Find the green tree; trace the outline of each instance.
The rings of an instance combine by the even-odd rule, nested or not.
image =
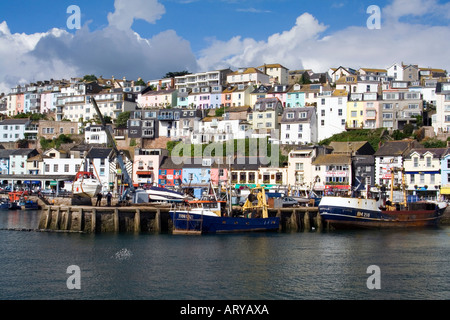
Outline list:
[[[83,81],[86,82],[90,82],[97,81],[97,77],[93,74],[89,75],[85,75],[83,78]]]
[[[173,78],[179,76],[183,76],[188,74],[192,74],[191,73],[185,70],[186,71],[170,72],[166,73],[166,75],[162,78]]]
[[[127,121],[129,120],[131,112],[127,111],[125,112],[120,113],[118,117],[117,116],[116,124],[118,128],[126,128],[127,126]]]
[[[141,78],[139,78],[135,83],[136,86],[145,86],[147,85],[145,81]]]

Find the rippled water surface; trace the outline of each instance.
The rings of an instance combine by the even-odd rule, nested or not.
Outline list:
[[[278,233],[193,236],[175,236],[168,234],[76,234],[50,233],[4,230],[14,228],[37,228],[39,212],[12,212],[0,212],[0,266],[2,273],[0,280],[0,299],[24,300],[47,299],[94,299],[211,300],[274,299],[278,300],[327,299],[399,299],[442,300],[450,299],[450,227],[410,231],[365,231]],[[367,281],[371,274],[367,273],[367,268],[372,265],[379,266],[381,289],[368,290]],[[79,266],[81,290],[68,290],[67,281],[72,274],[67,272],[67,268],[72,265]]]

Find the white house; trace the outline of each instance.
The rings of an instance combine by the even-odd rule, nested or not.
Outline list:
[[[388,68],[387,69],[387,75],[395,80],[402,81],[403,81],[403,67],[402,63],[394,63]]]
[[[270,84],[270,76],[259,70],[255,68],[241,68],[227,75],[227,82],[230,84],[250,84],[250,83],[255,85],[266,84]]]
[[[116,175],[116,165],[114,161],[112,161],[114,153],[112,148],[94,148],[96,147],[90,149],[86,156],[86,160],[92,168],[89,168],[89,170],[93,170],[93,172],[100,180],[103,186],[103,192],[110,190],[110,186],[113,186],[115,181]]]
[[[347,105],[348,95],[348,91],[338,90],[334,90],[331,94],[327,95],[323,94],[322,96],[318,97],[317,110],[318,135],[317,139],[320,141],[330,137],[335,134],[340,133],[346,130]]]
[[[434,116],[432,125],[434,129],[435,133],[442,132],[450,132],[450,83],[438,83],[436,89],[436,113]]]
[[[104,128],[100,125],[91,125],[85,129],[85,139],[86,143],[91,144],[107,144],[108,140],[107,139],[107,133],[102,129]]]
[[[15,142],[25,138],[25,128],[32,122],[28,119],[8,119],[0,122],[0,142]]]
[[[284,110],[281,120],[280,140],[281,144],[305,144],[318,142],[317,139],[317,115],[314,107],[307,107],[305,108],[288,108]]]
[[[21,175],[28,174],[27,169],[27,162],[28,158],[32,157],[38,154],[38,151],[35,149],[17,149],[13,151],[12,151],[9,156],[9,164],[10,168],[9,170],[9,174],[14,175]]]
[[[198,129],[193,131],[191,137],[191,142],[194,144],[198,144],[214,142],[225,142],[230,140],[239,139],[243,139],[247,138],[251,136],[251,126],[247,121],[238,119],[229,119],[225,118],[221,119],[216,117],[205,117],[199,124]]]

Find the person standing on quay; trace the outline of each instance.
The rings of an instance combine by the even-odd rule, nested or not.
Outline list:
[[[109,207],[111,206],[111,202],[112,196],[111,192],[107,192],[109,193],[106,195],[107,201],[107,206]]]
[[[97,206],[101,205],[99,206],[101,206],[102,194],[100,191],[97,195],[96,207]]]

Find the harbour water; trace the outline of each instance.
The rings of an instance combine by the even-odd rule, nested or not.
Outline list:
[[[9,229],[35,229],[39,221],[39,211],[2,211],[0,215],[0,300],[286,300],[450,300],[450,226],[444,226],[436,229],[385,231],[338,231],[240,234],[195,236],[176,236],[168,234],[100,234],[54,233],[27,231],[13,231]],[[81,289],[69,289],[67,283],[72,274],[67,272],[68,266],[78,266]],[[380,289],[369,289],[367,283],[372,274],[367,268],[374,265],[379,267]]]

